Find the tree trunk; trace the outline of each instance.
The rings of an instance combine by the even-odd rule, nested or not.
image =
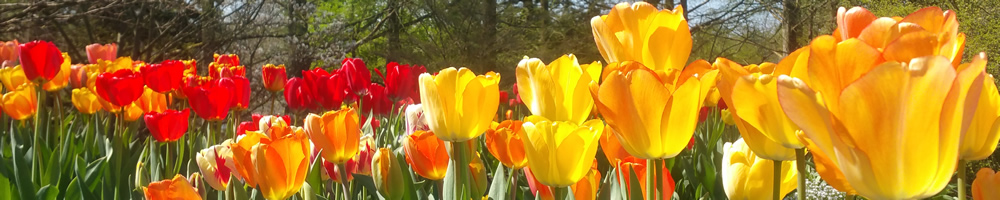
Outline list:
[[[486,71],[496,71],[497,61],[496,56],[498,55],[497,28],[498,23],[497,10],[497,4],[496,0],[484,0],[483,6],[485,35],[485,47],[486,51],[482,51],[486,54],[482,56],[485,64],[484,66]],[[544,9],[545,7],[547,12],[547,1],[549,0],[542,0]],[[547,14],[546,19],[547,21]]]
[[[305,44],[305,35],[308,31],[305,22],[306,19],[301,18],[296,8],[304,7],[306,0],[296,0],[288,4],[287,9],[287,15],[290,20],[288,27],[290,35],[297,40],[292,40],[288,43],[291,54],[289,54],[288,60],[287,73],[292,76],[301,76],[302,70],[308,70],[310,66],[310,58],[309,54],[303,45]]]
[[[800,33],[799,29],[802,29],[799,25],[800,13],[800,8],[797,0],[784,0],[782,3],[784,8],[782,22],[784,26],[785,43],[784,48],[786,55],[789,54],[799,48],[798,37]]]
[[[401,46],[400,35],[402,32],[403,27],[400,20],[399,13],[401,10],[400,0],[389,0],[388,4],[389,8],[388,19],[387,18],[389,27],[388,26],[387,40],[388,46],[385,58],[386,58],[387,62],[397,61],[401,61],[401,55],[400,55],[402,47]]]

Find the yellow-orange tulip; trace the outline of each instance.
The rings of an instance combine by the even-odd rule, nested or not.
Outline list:
[[[583,179],[572,185],[570,187],[574,194],[575,199],[580,200],[593,200],[597,199],[597,192],[599,191],[601,180],[601,173],[596,169],[597,164],[593,164],[592,167]]]
[[[588,84],[592,81],[596,81],[600,76],[602,65],[598,62],[580,65],[573,53],[556,59],[547,65],[537,58],[530,58],[526,57],[520,61],[516,69],[516,75],[520,97],[532,114],[542,116],[555,121],[566,121],[579,124],[584,122],[590,115],[593,105],[593,98],[589,97]]]
[[[596,119],[587,121],[579,125],[569,122],[554,122],[539,116],[534,115],[526,118],[522,128],[526,137],[522,140],[529,166],[534,173],[536,179],[543,184],[554,187],[565,187],[573,184],[580,180],[590,171],[598,146],[598,140],[604,128],[603,121]]]
[[[809,149],[829,155],[834,165],[838,166],[847,181],[860,195],[875,199],[911,199],[928,197],[938,193],[949,181],[956,168],[955,162],[959,159],[959,145],[963,129],[963,120],[971,119],[973,112],[964,112],[970,105],[965,105],[966,99],[979,99],[980,85],[973,84],[975,79],[981,78],[985,65],[973,65],[957,70],[951,66],[950,60],[942,56],[929,56],[916,58],[907,63],[889,62],[876,62],[880,57],[877,51],[855,39],[850,39],[837,44],[831,36],[821,36],[811,43],[808,71],[809,77],[808,82],[787,76],[778,77],[778,97],[781,105],[791,120],[800,127],[817,148]]]
[[[994,151],[1000,138],[1000,107],[1000,95],[994,82],[994,76],[986,74],[982,83],[982,90],[977,101],[978,105],[971,123],[962,138],[962,142],[960,146],[960,158],[966,160],[981,160],[990,156]],[[981,54],[973,59],[972,63],[967,65],[986,65],[985,55]],[[972,66],[962,66],[961,68],[974,67]],[[980,69],[983,66],[973,66]]]
[[[977,172],[976,177],[971,186],[972,190],[973,200],[987,200],[996,199],[1000,198],[1000,190],[996,190],[1000,187],[1000,176],[993,170],[989,168],[982,168]]]
[[[72,104],[76,107],[79,112],[86,114],[94,114],[102,108],[97,94],[86,87],[80,87],[72,90],[71,100]]]
[[[449,157],[444,141],[437,138],[433,132],[427,131],[417,131],[407,137],[403,145],[406,156],[406,161],[417,174],[425,178],[432,180],[441,180],[445,176],[448,167]]]
[[[17,65],[18,66],[12,67],[0,68],[0,80],[5,88],[16,88],[21,85],[25,83],[29,82],[24,73],[21,66]]]
[[[966,37],[964,33],[958,33],[957,13],[950,11],[944,11],[938,7],[927,7],[914,12],[904,17],[878,17],[862,7],[854,7],[848,10],[842,7],[838,10],[837,19],[838,28],[833,34],[838,41],[845,41],[851,39],[857,39],[871,46],[886,52],[884,56],[885,60],[900,62],[909,62],[911,59],[928,55],[939,55],[944,56],[950,60],[955,67],[960,63],[963,52]]]
[[[403,180],[403,172],[401,169],[401,163],[399,163],[394,153],[389,148],[380,148],[375,153],[371,164],[372,166],[372,176],[374,184],[381,196],[388,200],[398,200],[402,199],[404,192],[401,191],[409,180]]]
[[[499,87],[500,75],[492,72],[477,76],[470,70],[466,68],[457,69],[453,67],[441,70],[437,75],[423,74],[419,77],[420,96],[424,115],[431,130],[442,140],[456,142],[462,142],[479,136],[489,129],[499,105]]]
[[[640,189],[644,194],[648,187],[645,181],[647,175],[652,175],[646,173],[648,168],[647,165],[647,160],[629,156],[621,160],[616,164],[618,175],[618,182],[625,184],[625,188],[629,189],[637,184],[639,185]],[[676,184],[673,179],[665,164],[661,168],[663,175],[660,181],[653,180],[658,183],[663,195],[663,199],[667,199],[671,198],[674,192]],[[630,177],[633,172],[637,178],[638,183],[631,182]]]
[[[276,125],[272,125],[270,135],[274,136],[270,142],[264,142],[254,145],[252,149],[252,161],[257,171],[256,177],[259,188],[265,198],[271,200],[284,200],[298,192],[304,183],[309,167],[311,148],[309,139],[302,129],[298,127],[290,127],[282,122]],[[358,144],[355,140],[354,144]]]
[[[28,118],[35,114],[37,107],[37,101],[35,85],[30,83],[26,83],[19,86],[3,95],[0,101],[0,105],[5,113],[12,118],[16,120],[23,120]]]
[[[508,168],[515,169],[523,168],[527,163],[525,155],[522,136],[523,132],[522,127],[523,122],[515,120],[507,120],[500,123],[495,123],[491,129],[487,130],[485,135],[486,145],[489,152]]]
[[[161,112],[167,109],[167,95],[154,91],[146,86],[144,93],[133,103],[137,106],[144,112]]]
[[[468,167],[470,175],[469,178],[472,183],[470,186],[473,195],[483,194],[487,193],[487,179],[488,179],[484,164],[483,164],[481,156],[479,152],[476,152],[471,158]]]
[[[69,76],[71,73],[71,59],[69,55],[65,52],[61,54],[64,59],[64,61],[61,66],[59,71],[53,79],[48,81],[43,84],[43,89],[50,92],[59,90],[63,88],[68,85],[69,81]]]
[[[617,137],[612,133],[612,129],[606,127],[603,132],[601,138],[599,139],[599,143],[601,147],[603,152],[608,160],[609,163],[618,163],[619,161],[631,156],[622,146],[619,141]]]
[[[613,7],[608,15],[596,16],[591,19],[592,31],[600,53],[608,63],[631,61],[637,61],[656,71],[665,71],[672,69],[679,71],[684,67],[688,59],[692,45],[692,39],[688,25],[683,13],[684,9],[679,6],[671,10],[659,10],[653,5],[643,2],[638,2],[633,4],[625,3],[620,3]]]
[[[833,160],[834,158],[822,151],[810,151],[815,165],[816,172],[820,175],[824,182],[837,190],[853,195],[857,194],[853,187],[848,183],[843,173]],[[807,149],[818,149],[814,143],[803,134],[800,132],[799,137],[806,146]]]
[[[124,108],[125,121],[131,122],[136,120],[144,116],[144,113],[141,107],[133,103],[122,107],[123,110]]]
[[[685,78],[677,77],[678,71],[672,70],[668,72],[650,70],[640,63],[634,62],[612,63],[606,71],[608,75],[599,86],[596,82],[591,82],[591,92],[600,113],[619,140],[621,144],[631,155],[644,159],[660,159],[673,157],[686,147],[694,132],[698,121],[699,110],[703,100],[700,89],[700,81],[695,78]],[[686,80],[681,83],[673,84],[678,78]]]
[[[794,72],[801,74],[803,70],[793,71],[797,68],[806,68],[807,60],[802,58],[808,58],[808,48],[803,48],[791,54],[778,64],[768,63],[757,65],[742,66],[724,58],[718,58],[715,64],[719,69],[721,76],[718,85],[719,90],[738,129],[742,137],[758,157],[770,160],[796,160],[794,149],[805,148],[796,134],[801,130],[786,115],[778,102],[777,85],[777,75],[789,75]]]
[[[774,181],[773,180],[776,161],[758,158],[755,154],[747,145],[742,138],[733,143],[726,143],[723,148],[724,153],[722,160],[722,179],[725,192],[729,199],[771,199],[773,196]],[[781,179],[779,187],[780,196],[783,197],[796,188],[798,173],[795,169],[795,161],[781,162]]]
[[[233,153],[233,159],[235,166],[236,173],[241,175],[244,182],[252,187],[256,187],[258,182],[257,177],[258,177],[257,173],[258,169],[254,164],[252,151],[254,146],[261,143],[269,143],[271,139],[266,135],[258,131],[247,131],[245,135],[237,137],[236,142],[232,143],[230,147]],[[284,123],[283,119],[280,123]]]
[[[146,199],[151,200],[198,200],[202,199],[200,195],[184,176],[177,174],[174,178],[150,183],[148,187],[143,187],[143,189]]]
[[[305,129],[312,141],[319,148],[324,159],[335,164],[344,164],[358,153],[359,149],[359,140],[361,136],[359,122],[359,117],[353,108],[345,108],[337,111],[330,111],[325,113],[321,116],[310,113],[305,120]]]
[[[200,151],[196,155],[196,161],[201,173],[205,174],[204,181],[213,188],[220,191],[225,191],[230,181],[231,175],[240,178],[240,175],[235,171],[235,164],[233,161],[233,153],[231,149],[232,141],[231,139],[227,139],[222,144],[209,147]]]

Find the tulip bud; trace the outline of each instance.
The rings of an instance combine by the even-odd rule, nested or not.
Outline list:
[[[142,173],[146,171],[146,165],[142,161],[138,161],[136,165],[135,176],[135,185],[139,186],[143,186],[148,184],[149,182],[148,174],[146,173]]]
[[[196,193],[199,193],[206,190],[204,188],[204,185],[201,180],[203,179],[203,178],[200,173],[196,172],[195,172],[188,176],[188,181],[192,186],[195,190]]]
[[[402,199],[403,195],[404,184],[410,181],[403,180],[401,165],[396,158],[396,155],[388,148],[381,148],[375,152],[371,165],[372,165],[372,177],[379,194],[387,200],[397,200]]]

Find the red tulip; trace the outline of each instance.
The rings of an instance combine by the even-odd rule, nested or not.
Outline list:
[[[202,83],[195,86],[187,87],[183,89],[186,96],[188,97],[190,106],[196,113],[200,117],[206,120],[213,121],[219,121],[227,117],[229,109],[232,107],[235,84],[231,81],[221,81],[221,79],[216,79]]]
[[[10,65],[17,61],[18,52],[18,48],[19,44],[17,40],[10,41],[0,41],[0,64],[7,63]]]
[[[382,86],[376,83],[371,83],[369,87],[366,95],[365,95],[361,104],[364,112],[374,113],[376,115],[388,115],[392,108],[392,101],[388,99],[386,94],[387,90]]]
[[[298,110],[305,109],[311,109],[315,108],[315,104],[312,102],[313,98],[311,94],[311,89],[307,83],[303,80],[297,77],[295,77],[286,81],[284,92],[286,103],[290,109]]]
[[[353,100],[357,97],[347,91],[347,79],[345,79],[343,75],[338,73],[330,76],[322,77],[312,86],[318,90],[314,95],[324,109],[331,110],[335,110],[339,109],[345,100]]]
[[[159,142],[172,142],[177,140],[185,134],[188,128],[189,109],[185,109],[182,111],[168,110],[158,113],[152,112],[145,115],[144,120],[148,129],[149,129],[151,135]]]
[[[251,93],[249,80],[242,76],[234,76],[230,77],[224,77],[220,79],[220,81],[227,82],[232,82],[226,84],[233,84],[233,96],[231,105],[233,109],[238,110],[246,110],[249,105],[250,93]]]
[[[337,73],[343,74],[347,79],[347,85],[349,90],[355,95],[362,96],[366,91],[371,81],[371,76],[370,72],[363,61],[359,58],[346,58],[342,61],[342,65]]]
[[[500,91],[499,94],[499,102],[504,102],[508,101],[509,96],[507,91]]]
[[[395,62],[390,62],[386,67],[386,74],[384,80],[389,98],[394,101],[399,101],[408,98],[418,104],[420,100],[417,80],[420,74],[427,72],[424,66],[415,66],[411,67],[408,65],[400,65]]]
[[[86,48],[88,59],[91,64],[97,64],[99,60],[112,61],[116,60],[118,47],[117,44],[113,43],[104,45],[98,44],[100,43],[97,43],[86,46]]]
[[[26,78],[30,80],[36,80],[40,78],[47,80],[53,79],[58,73],[64,60],[61,52],[53,43],[46,41],[33,41],[28,43],[20,44],[18,55]]]
[[[146,65],[139,68],[143,76],[145,84],[149,86],[154,91],[162,93],[166,93],[173,90],[180,89],[182,85],[184,67],[184,63],[174,60],[167,60],[158,64]]]
[[[240,61],[238,55],[234,54],[225,54],[219,55],[221,54],[215,54],[213,57],[213,62],[231,66],[236,66],[240,65]]]
[[[514,82],[512,91],[515,97],[509,101],[509,106],[513,107],[517,105],[523,104],[523,102],[520,97],[518,87],[516,82],[515,84]]]
[[[243,121],[245,122],[241,122],[237,128],[236,136],[245,135],[247,131],[258,131],[259,129],[257,124],[253,121]]]
[[[262,73],[263,84],[266,89],[272,92],[276,92],[281,91],[284,87],[287,77],[284,65],[280,65],[276,66],[272,64],[267,64],[262,67]]]
[[[144,93],[144,86],[142,77],[138,74],[129,69],[121,69],[113,73],[107,72],[101,74],[97,76],[95,86],[98,94],[105,100],[117,106],[126,106],[137,100]]]

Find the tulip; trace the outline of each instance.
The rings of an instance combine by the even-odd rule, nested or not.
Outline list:
[[[235,142],[229,146],[233,153],[233,161],[235,165],[236,174],[241,175],[244,182],[251,187],[257,187],[257,167],[254,165],[253,160],[252,151],[255,144],[270,142],[271,139],[267,137],[266,133],[263,133],[259,131],[248,131],[243,135],[237,137]]]
[[[879,63],[879,51],[853,38],[837,43],[832,36],[821,36],[811,42],[807,81],[786,76],[778,77],[778,100],[788,116],[818,146],[811,151],[820,151],[832,157],[833,165],[839,166],[847,181],[860,195],[874,199],[908,199],[928,197],[938,193],[949,181],[956,168],[955,161],[959,159],[959,143],[964,126],[962,121],[973,116],[973,112],[962,112],[972,105],[965,105],[966,99],[979,99],[980,87],[972,87],[973,80],[982,75],[985,65],[973,65],[957,71],[944,56],[927,56],[914,59],[907,63],[890,62]]]
[[[371,76],[370,72],[363,61],[359,58],[343,58],[341,68],[337,70],[337,74],[342,74],[347,80],[347,87],[349,91],[356,95],[361,96],[365,94],[371,82]]]
[[[479,152],[475,152],[468,166],[469,173],[469,181],[473,182],[470,186],[470,190],[472,191],[470,196],[476,196],[481,195],[487,193],[487,175],[481,156]]]
[[[233,153],[230,148],[232,139],[227,139],[222,144],[209,147],[200,151],[196,155],[196,161],[201,173],[205,174],[204,179],[212,188],[221,191],[225,191],[230,181],[230,178],[234,176],[238,178],[241,176],[235,171],[235,164],[233,158]]]
[[[1000,92],[998,92],[992,75],[987,74],[982,82],[982,91],[979,97],[976,109],[975,114],[969,127],[962,138],[959,151],[961,160],[980,160],[985,159],[992,155],[997,146],[998,140],[1000,140],[1000,108]],[[973,59],[971,65],[986,65],[985,57],[978,57]]]
[[[75,64],[70,66],[69,80],[71,87],[75,89],[87,86],[90,80],[88,79],[92,73],[89,73],[86,65],[79,64]]]
[[[599,143],[605,156],[608,160],[608,163],[615,164],[631,155],[623,148],[621,144],[612,131],[612,129],[606,127],[603,132],[599,140]]]
[[[146,199],[151,200],[198,200],[202,199],[200,195],[183,175],[178,174],[173,178],[155,182],[149,184],[148,187],[142,187]]]
[[[1000,190],[996,190],[996,188],[1000,188],[1000,175],[998,175],[992,169],[988,168],[981,168],[977,173],[975,179],[972,184],[972,193],[973,199],[977,200],[994,199],[1000,198]]]
[[[63,88],[69,83],[69,77],[71,73],[71,59],[67,53],[61,53],[64,60],[60,66],[60,69],[55,77],[48,81],[43,84],[43,89],[49,92],[53,92]]]
[[[634,183],[631,182],[631,174],[635,174],[637,178],[640,189],[644,194],[647,189],[647,183],[643,180],[646,180],[648,166],[647,168],[647,160],[629,156],[617,162],[616,166],[618,170],[618,182],[626,184],[626,189],[630,188]],[[661,170],[663,174],[660,183],[663,199],[669,199],[675,191],[675,183],[668,169],[667,169],[665,164]]]
[[[124,110],[124,118],[126,122],[132,122],[137,120],[142,117],[143,117],[144,113],[144,112],[141,107],[138,106],[133,103],[120,108]]]
[[[423,110],[422,104],[413,104],[407,106],[404,114],[406,127],[405,132],[407,136],[414,133],[417,131],[429,131],[430,129],[427,123]]]
[[[28,80],[34,81],[39,79],[52,80],[59,72],[64,61],[61,52],[53,43],[46,41],[33,41],[24,44],[20,44],[18,52],[19,59],[23,67],[24,73]]]
[[[271,139],[269,142],[262,142],[253,146],[252,151],[252,161],[257,171],[256,176],[259,188],[265,198],[271,200],[283,200],[297,193],[304,183],[307,174],[309,170],[310,146],[310,141],[300,127],[289,127],[282,122],[278,125],[272,126],[269,132]]]
[[[254,120],[258,125],[257,131],[264,133],[268,133],[272,126],[277,126],[280,124],[292,125],[288,123],[292,122],[288,115],[281,116],[269,115],[268,116],[264,116]],[[270,136],[273,137],[275,136]]]
[[[139,107],[144,112],[160,112],[166,110],[168,106],[167,103],[167,96],[163,94],[154,91],[147,87],[144,90],[143,94],[133,104]]]
[[[186,96],[188,97],[191,108],[203,119],[211,121],[220,121],[226,118],[232,105],[235,93],[234,92],[235,85],[233,81],[223,81],[223,79],[217,79],[190,87],[185,87],[183,90]]]
[[[142,74],[144,79],[144,83],[156,92],[165,93],[175,90],[180,89],[182,85],[184,65],[181,61],[171,60],[167,60],[157,64],[147,65],[140,68]]]
[[[609,63],[632,61],[639,62],[655,71],[664,71],[671,69],[679,71],[685,66],[692,47],[692,39],[688,25],[683,13],[684,9],[678,6],[672,10],[659,10],[653,5],[643,2],[638,2],[631,5],[627,3],[619,3],[612,8],[609,14],[595,17],[591,19],[593,33],[598,49],[605,60]]]
[[[580,65],[574,55],[570,54],[561,57],[547,65],[537,58],[525,58],[521,60],[516,69],[517,81],[519,85],[519,94],[525,102],[532,114],[546,117],[555,121],[566,121],[579,124],[584,122],[590,115],[591,110],[594,106],[593,98],[589,97],[588,84],[599,78],[602,66],[598,61],[590,64]]]
[[[630,155],[644,159],[660,159],[674,157],[683,149],[694,133],[697,123],[700,106],[703,98],[700,97],[700,80],[686,77],[683,83],[672,84],[675,80],[670,79],[660,71],[654,71],[636,62],[626,62],[624,63],[612,63],[606,71],[608,75],[600,85],[595,82],[591,82],[591,92],[599,111],[622,145]]]
[[[596,194],[599,189],[601,178],[600,172],[596,170],[597,165],[595,163],[585,177],[571,186],[570,187],[574,194],[575,199],[585,200],[589,199],[592,200],[597,198]],[[542,184],[536,179],[534,174],[529,167],[525,167],[524,172],[530,189],[533,195],[540,196],[540,199],[547,200],[552,200],[554,197],[552,189]]]
[[[343,184],[350,182],[354,179],[353,174],[356,170],[357,165],[341,165],[344,167],[341,167],[331,162],[329,162],[324,159],[323,161],[323,168],[325,169],[322,173],[324,180],[331,179],[335,182]],[[346,174],[346,182],[342,181],[345,180],[341,178],[342,174]],[[342,173],[341,170],[346,170],[346,172]]]
[[[111,61],[115,60],[117,57],[118,46],[114,43],[104,45],[97,43],[89,45],[85,47],[86,49],[88,60],[91,64],[97,64],[100,60]]]
[[[234,66],[239,66],[240,64],[239,56],[235,54],[214,54],[213,57],[213,61],[214,63],[218,63],[223,65]]]
[[[833,159],[836,159],[826,153],[821,151],[816,151],[813,149],[819,149],[814,142],[804,135],[806,134],[798,134],[799,138],[803,141],[807,149],[814,150],[809,152],[812,155],[816,171],[824,181],[827,184],[839,191],[842,191],[849,195],[856,195],[857,191],[848,183],[843,172],[839,168]]]
[[[8,63],[12,65],[18,60],[18,53],[19,43],[16,39],[11,41],[0,41],[0,63]],[[0,66],[1,68],[6,66]]]
[[[5,88],[16,88],[21,85],[29,82],[30,80],[25,76],[21,66],[19,65],[14,67],[0,68],[0,80]]]
[[[75,108],[76,107],[79,112],[86,114],[94,114],[102,108],[97,95],[87,87],[80,87],[72,90],[71,101]]]
[[[528,164],[536,173],[538,181],[546,185],[554,187],[565,187],[577,182],[586,175],[592,164],[592,160],[596,153],[599,138],[604,128],[602,120],[591,120],[579,125],[568,122],[554,122],[539,116],[534,115],[527,118],[522,126],[526,138],[522,139]]]
[[[387,93],[386,88],[376,83],[371,83],[366,93],[363,98],[362,109],[366,112],[371,113],[374,115],[384,116],[389,114],[392,109],[392,101],[387,97]]]
[[[245,66],[240,65],[238,66],[227,66],[219,67],[218,69],[219,71],[215,78],[232,77],[238,76],[243,77],[247,76],[246,75],[246,71]],[[218,63],[214,63],[212,64],[216,64]]]
[[[720,57],[716,62],[722,76],[718,84],[722,96],[727,105],[733,105],[729,110],[741,135],[756,155],[769,160],[787,161],[796,159],[794,149],[801,149],[805,147],[795,134],[802,131],[788,118],[778,102],[777,85],[777,76],[787,75],[797,68],[804,68],[806,64],[806,59],[797,59],[801,56],[808,56],[808,49],[804,48],[792,53],[777,65],[770,63],[766,63],[759,65],[752,65],[744,67]],[[755,68],[775,69],[753,73],[749,72]]]
[[[96,85],[96,91],[103,99],[116,106],[123,106],[128,105],[137,100],[144,93],[144,85],[140,74],[135,73],[131,70],[123,69],[113,72],[115,73],[106,72],[97,76]]]
[[[510,107],[515,107],[513,106],[524,104],[522,99],[521,99],[519,91],[519,86],[518,88],[517,83],[514,83],[512,87],[512,91],[514,96],[514,98],[509,100],[509,102],[508,102]]]
[[[722,179],[725,192],[729,199],[770,199],[773,195],[773,189],[775,183],[771,181],[774,176],[774,165],[777,161],[762,159],[758,158],[755,154],[748,146],[742,138],[733,143],[726,143],[723,148],[724,153],[722,160]],[[780,171],[782,178],[779,187],[780,197],[783,197],[796,188],[798,172],[794,169],[796,160],[789,162],[782,162]]]
[[[222,82],[231,82],[223,84],[233,84],[233,96],[231,106],[234,110],[244,110],[248,109],[250,96],[251,94],[250,83],[248,79],[242,76],[233,76],[229,77],[224,77],[219,80]]]
[[[145,123],[151,134],[158,142],[172,142],[177,140],[187,132],[188,127],[189,109],[185,109],[181,111],[171,110],[166,110],[162,112],[152,112],[145,115]]]
[[[134,67],[135,62],[129,57],[120,57],[113,60],[105,60],[99,61],[97,65],[98,69],[97,71],[102,73],[105,72],[113,72],[125,69],[131,70],[132,71],[136,71]]]
[[[21,85],[12,90],[10,90],[0,98],[0,105],[5,113],[12,118],[16,120],[23,120],[28,118],[35,114],[38,102],[36,95],[35,85],[30,83]]]
[[[237,126],[236,133],[237,136],[244,135],[246,134],[246,131],[259,131],[258,126],[256,122],[250,121],[246,121],[242,122]]]
[[[284,92],[285,101],[290,109],[298,110],[303,109],[309,109],[315,107],[310,90],[310,85],[298,77],[294,77],[286,81]]]
[[[319,149],[321,149],[323,158],[338,165],[346,162],[357,154],[360,135],[359,119],[357,114],[353,108],[347,108],[342,110],[325,112],[322,116],[310,113],[305,120],[305,126],[306,132]]]
[[[381,196],[388,200],[397,200],[402,199],[404,193],[402,191],[409,180],[404,180],[401,168],[406,166],[401,166],[394,153],[389,148],[381,148],[375,152],[371,165],[372,165],[372,178],[374,181],[375,186]]]
[[[441,70],[436,76],[425,73],[420,76],[419,83],[421,100],[425,116],[431,130],[442,140],[456,142],[462,142],[477,137],[487,130],[491,124],[499,105],[498,99],[499,93],[498,87],[500,75],[492,72],[477,76],[470,70],[466,68],[456,69],[452,67]]]
[[[412,168],[414,172],[421,176],[430,180],[440,180],[444,178],[447,171],[450,156],[449,155],[443,140],[438,139],[433,132],[425,131],[418,131],[409,135],[406,139],[403,145],[406,157],[406,161]]]
[[[518,169],[522,168],[527,164],[522,136],[523,132],[522,127],[523,122],[515,120],[513,121],[507,120],[500,123],[495,123],[492,128],[486,131],[485,136],[487,148],[491,154],[507,167],[513,169]]]
[[[287,78],[286,72],[285,65],[279,65],[267,64],[262,67],[262,78],[264,87],[269,91],[274,92],[278,92],[284,89]]]
[[[938,7],[925,7],[902,18],[898,17],[878,17],[862,7],[855,7],[848,9],[840,7],[837,14],[837,29],[833,34],[834,38],[840,41],[855,39],[862,41],[868,45],[885,52],[884,58],[889,61],[907,62],[915,58],[927,55],[940,55],[949,59],[954,67],[960,63],[964,48],[966,34],[958,32],[957,13],[950,11],[943,11]]]
[[[419,66],[415,65],[411,66],[406,64],[401,65],[395,62],[389,62],[386,67],[386,75],[384,80],[389,98],[394,101],[397,101],[409,98],[417,103],[420,103],[420,99],[418,89],[418,79],[421,73],[426,73],[426,68],[423,66]]]
[[[356,169],[355,174],[370,175],[372,170],[371,161],[376,150],[376,146],[374,138],[370,135],[365,135],[360,138],[359,148],[359,152],[354,158],[348,161],[348,165],[356,165]]]

